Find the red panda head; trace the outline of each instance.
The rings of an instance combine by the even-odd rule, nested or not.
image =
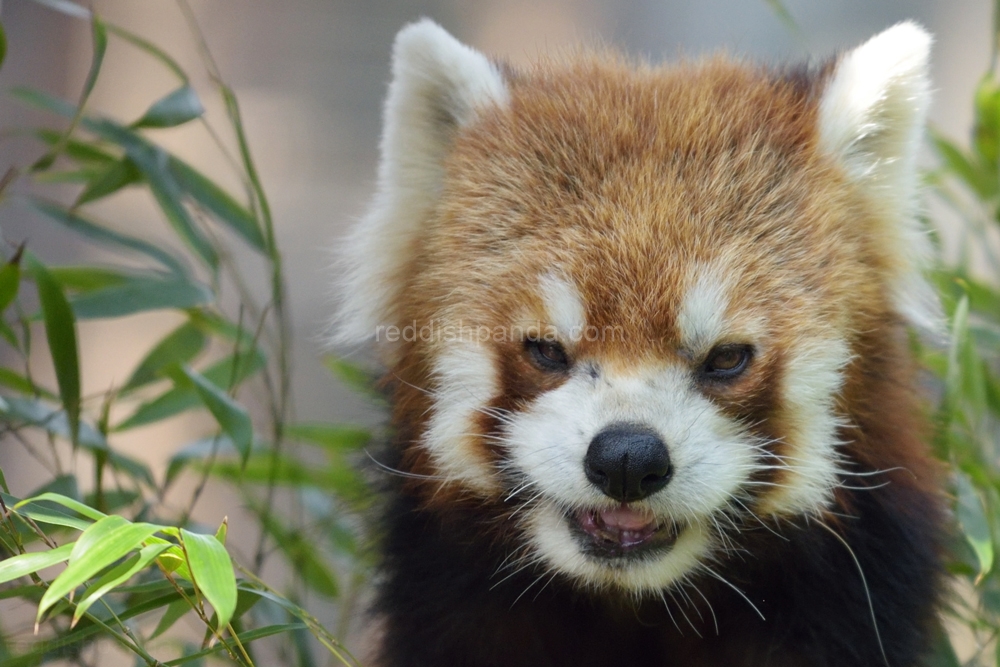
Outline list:
[[[819,69],[773,71],[720,58],[659,68],[631,64],[612,54],[585,54],[518,72],[500,67],[426,20],[404,28],[396,42],[377,197],[345,246],[346,271],[338,337],[340,343],[377,339],[396,389],[394,408],[404,466],[427,507],[445,513],[453,503],[478,503],[505,525],[518,556],[588,585],[654,591],[706,566],[727,550],[726,530],[750,518],[815,516],[830,509],[847,460],[855,404],[864,400],[866,357],[899,348],[900,322],[928,323],[933,309],[919,271],[925,247],[915,217],[915,160],[928,97],[928,34],[912,23],[901,23]]]

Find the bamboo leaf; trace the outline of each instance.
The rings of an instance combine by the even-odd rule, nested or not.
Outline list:
[[[32,167],[32,171],[41,171],[50,168],[62,150],[80,118],[87,101],[93,89],[102,66],[107,46],[107,32],[104,24],[95,13],[90,13],[91,22],[92,42],[93,53],[90,67],[70,124],[63,134],[59,141],[52,146],[52,150],[35,163]]]
[[[0,561],[0,583],[5,583],[68,560],[74,544],[70,543],[47,551],[22,554]]]
[[[957,470],[956,477],[957,504],[956,512],[966,540],[975,552],[979,563],[979,570],[976,581],[980,581],[992,570],[994,557],[992,538],[983,501],[976,491],[970,478],[963,472]]]
[[[83,532],[75,544],[71,553],[68,566],[50,585],[39,604],[36,620],[40,621],[46,611],[66,595],[102,570],[135,549],[145,540],[159,530],[159,526],[143,523],[132,523],[122,517],[115,515],[110,515],[102,518]]]
[[[178,620],[191,611],[191,607],[186,600],[182,598],[173,602],[169,605],[149,638],[151,640],[161,635],[173,626]]]
[[[383,398],[376,389],[377,378],[376,374],[358,365],[334,356],[328,356],[323,359],[324,364],[336,378],[352,389],[360,393],[379,399]]]
[[[177,182],[167,168],[168,154],[157,146],[137,144],[128,139],[121,139],[128,154],[143,173],[148,183],[149,188],[171,226],[182,240],[211,268],[217,268],[218,257],[215,251],[198,228],[182,201],[182,192]],[[120,137],[121,133],[116,130],[110,135]]]
[[[277,624],[243,632],[236,635],[242,645],[248,644],[258,639],[265,638],[269,636],[290,632],[308,627],[301,623],[292,623],[290,624]],[[192,654],[183,658],[179,658],[162,663],[167,667],[175,667],[203,657],[217,653],[223,650],[224,646],[220,643],[214,646]]]
[[[118,37],[127,41],[153,57],[159,61],[176,76],[182,83],[187,83],[188,78],[182,67],[171,57],[164,51],[147,40],[129,31],[117,26],[112,25],[108,27],[108,31]]]
[[[991,178],[989,173],[973,162],[971,158],[961,149],[936,132],[930,131],[931,142],[941,159],[953,175],[961,180],[981,198],[988,199],[998,192],[1000,185]]]
[[[103,169],[120,158],[110,153],[102,146],[95,143],[72,138],[65,140],[63,133],[55,130],[42,128],[34,131],[35,136],[51,147],[56,145],[62,140],[64,144],[64,154],[78,163],[90,167]]]
[[[193,383],[198,396],[212,414],[239,452],[244,464],[249,456],[253,442],[253,427],[248,413],[227,394],[208,379],[186,365],[182,369],[186,377]]]
[[[68,419],[65,411],[54,409],[41,402],[32,399],[8,397],[0,397],[0,413],[12,420],[22,421],[44,429],[50,433],[71,440],[71,433]],[[79,422],[77,443],[92,450],[108,450],[106,439],[90,425],[85,422]]]
[[[19,392],[30,395],[38,394],[49,399],[56,399],[55,395],[43,388],[39,387],[26,377],[19,374],[8,368],[0,367],[0,385],[4,386]]]
[[[139,120],[132,124],[131,128],[163,128],[177,126],[198,118],[205,112],[195,90],[187,83],[154,103]]]
[[[354,450],[362,448],[372,440],[372,433],[367,429],[342,425],[317,423],[288,424],[285,428],[285,433],[289,438],[318,445],[324,448],[336,451]]]
[[[44,493],[19,501],[14,507],[14,509],[19,509],[29,504],[47,501],[63,506],[95,521],[97,521],[107,516],[103,513],[78,501],[60,494],[50,493]]]
[[[114,431],[121,431],[161,420],[179,413],[202,405],[200,398],[186,377],[181,374],[182,383],[149,402],[142,405],[126,420],[114,427]],[[213,364],[201,374],[218,387],[235,387],[261,370],[265,364],[265,359],[258,349],[235,356],[230,355]]]
[[[2,67],[3,62],[5,58],[7,50],[7,43],[6,34],[2,23],[0,23],[0,67]]]
[[[88,588],[78,601],[70,627],[75,626],[88,609],[104,595],[125,582],[152,563],[169,545],[159,544],[153,544],[143,548],[138,552],[100,577],[97,581]]]
[[[146,275],[126,276],[122,283],[74,297],[71,302],[74,311],[79,319],[91,319],[117,317],[153,310],[191,308],[209,303],[214,300],[214,294],[207,286],[176,276],[163,278]]]
[[[218,617],[218,631],[221,632],[229,623],[235,610],[237,601],[237,592],[235,576],[231,560],[225,548],[214,536],[197,534],[182,528],[180,532],[188,565],[195,584],[205,598],[213,607]]]
[[[251,212],[213,182],[202,174],[177,158],[171,157],[168,167],[181,189],[206,210],[260,251],[266,251],[265,241],[256,220]]]
[[[165,479],[165,484],[170,484],[176,477],[190,462],[203,460],[211,455],[213,451],[218,459],[236,457],[240,456],[240,452],[236,449],[229,437],[221,435],[200,439],[186,446],[172,456],[168,464]],[[261,445],[255,442],[254,449],[259,449]]]
[[[102,245],[108,245],[141,253],[155,260],[171,271],[182,275],[186,273],[183,264],[170,253],[151,243],[109,229],[87,219],[76,213],[71,213],[58,204],[31,197],[28,202],[36,209],[62,225]]]
[[[0,270],[0,314],[13,302],[17,295],[19,289],[21,273],[20,262],[24,246],[22,244],[15,254]]]
[[[37,286],[43,315],[48,343],[56,374],[60,397],[67,416],[70,438],[75,447],[78,443],[80,407],[80,382],[79,357],[74,314],[59,284],[41,263],[32,260],[31,270]]]
[[[339,586],[332,569],[327,563],[315,546],[314,540],[298,531],[286,529],[272,514],[262,512],[258,510],[258,516],[263,518],[264,529],[269,533],[292,567],[311,589],[324,596],[335,599],[339,593]]]
[[[126,157],[107,166],[90,178],[86,187],[73,204],[73,209],[102,198],[117,192],[126,186],[142,181],[142,174],[132,161]]]
[[[176,329],[166,336],[151,350],[147,354],[134,371],[122,389],[121,393],[126,393],[163,377],[162,372],[168,365],[188,363],[205,348],[207,339],[200,329],[191,322],[187,322]]]

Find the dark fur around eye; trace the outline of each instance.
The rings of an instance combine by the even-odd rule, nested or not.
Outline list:
[[[570,365],[570,360],[562,344],[556,341],[528,337],[525,341],[525,348],[534,364],[542,370],[553,372],[559,372],[567,370]]]
[[[706,357],[700,369],[700,374],[704,379],[714,381],[725,381],[734,379],[742,374],[747,369],[753,356],[753,346],[742,344],[725,344],[714,347]]]

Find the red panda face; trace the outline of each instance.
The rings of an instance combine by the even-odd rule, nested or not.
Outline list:
[[[762,519],[819,516],[830,507],[847,466],[839,450],[851,420],[853,387],[863,382],[865,333],[912,313],[913,294],[925,291],[915,269],[920,244],[912,222],[913,145],[924,109],[926,35],[904,23],[820,71],[777,73],[720,59],[659,69],[631,66],[614,57],[589,56],[520,73],[505,73],[426,22],[397,42],[396,81],[390,95],[379,200],[349,246],[353,294],[343,307],[348,329],[381,341],[397,389],[394,422],[403,433],[405,472],[423,479],[412,487],[428,506],[445,513],[451,503],[480,503],[504,529],[513,568],[537,564],[587,586],[655,592],[698,571],[711,575],[713,563],[729,555],[731,531],[767,529]],[[897,95],[921,103],[896,107]]]

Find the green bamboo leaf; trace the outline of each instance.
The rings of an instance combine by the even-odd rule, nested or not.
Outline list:
[[[72,628],[92,605],[99,600],[102,596],[124,583],[151,564],[169,545],[159,544],[153,544],[143,548],[138,552],[103,575],[85,591],[78,601],[71,624]]]
[[[187,465],[193,461],[199,461],[209,457],[213,451],[218,459],[238,457],[239,453],[233,444],[231,439],[223,435],[200,439],[186,446],[174,454],[169,461],[164,484],[170,484]]]
[[[264,520],[263,525],[294,570],[311,589],[320,594],[332,599],[339,595],[339,586],[332,569],[316,548],[314,537],[305,535],[298,531],[286,529],[280,520],[275,518],[273,514],[261,512],[258,507],[257,514]]]
[[[114,431],[121,431],[158,421],[190,409],[198,407],[203,404],[191,383],[181,374],[182,383],[151,401],[140,406],[129,418],[114,427]],[[265,364],[265,357],[257,350],[236,356],[230,355],[213,364],[201,373],[217,387],[224,388],[235,387],[261,370]]]
[[[1000,185],[991,177],[989,172],[973,162],[972,160],[964,151],[935,131],[930,131],[931,142],[937,152],[939,157],[954,176],[962,181],[982,199],[989,199],[1000,190]]]
[[[53,220],[101,245],[108,245],[141,253],[155,260],[174,273],[185,275],[186,271],[182,262],[160,247],[139,239],[109,229],[87,219],[76,213],[71,213],[59,204],[35,198],[28,198],[29,202],[33,207]]]
[[[148,182],[151,191],[168,221],[180,238],[188,244],[209,267],[215,268],[219,262],[215,251],[199,230],[182,202],[182,193],[176,181],[166,170],[167,154],[158,148],[148,147],[129,150],[130,155],[143,172]]]
[[[2,488],[4,492],[9,494],[9,489],[5,479],[3,473],[2,469],[0,469],[0,488]]]
[[[956,511],[957,517],[961,526],[966,540],[976,554],[979,564],[979,570],[976,580],[977,584],[992,570],[994,558],[992,538],[983,501],[975,489],[971,480],[965,473],[957,470],[956,477],[957,504]]]
[[[177,77],[182,83],[187,83],[188,79],[187,75],[181,66],[167,53],[149,41],[129,31],[117,26],[112,25],[108,27],[108,31],[118,37],[127,41],[153,57],[159,61]]]
[[[54,409],[43,403],[32,399],[9,397],[0,397],[0,413],[11,420],[23,422],[42,428],[54,435],[71,440],[71,433],[68,419],[65,411]],[[104,437],[90,425],[85,422],[79,422],[77,443],[91,450],[108,450],[108,446]]]
[[[314,487],[335,495],[350,503],[355,503],[366,499],[369,495],[368,486],[356,470],[342,461],[336,460],[324,466],[308,465],[282,454],[275,455],[271,452],[263,451],[253,453],[248,459],[245,465],[241,466],[232,461],[226,460],[216,461],[210,470],[213,475],[240,485],[253,484],[275,484],[297,488]]]
[[[92,319],[118,317],[151,310],[191,308],[209,303],[214,300],[214,294],[207,286],[191,281],[179,276],[163,277],[156,277],[148,275],[134,275],[126,277],[123,283],[74,297],[71,301],[73,309],[79,319]]]
[[[107,141],[121,146],[132,161],[142,172],[153,195],[170,224],[183,241],[189,245],[210,268],[217,268],[218,258],[214,250],[197,227],[182,202],[182,194],[178,184],[168,168],[169,154],[161,148],[151,143],[135,132],[113,121],[101,118],[84,117],[80,122],[85,128]],[[59,114],[73,116],[74,108],[62,101],[35,90],[15,87],[10,94],[21,100]]]
[[[382,399],[383,397],[376,389],[377,378],[376,374],[358,365],[334,356],[328,356],[323,359],[323,363],[336,378],[355,391],[359,393]]]
[[[68,560],[74,544],[70,543],[47,551],[22,554],[0,561],[0,583],[5,583]]]
[[[178,126],[197,118],[204,114],[204,109],[195,91],[189,84],[185,84],[154,103],[141,118],[131,125],[132,128],[162,128]]]
[[[79,356],[74,315],[60,285],[48,272],[42,264],[36,261],[30,261],[30,267],[38,290],[49,348],[55,369],[61,400],[67,416],[71,440],[75,448],[78,443],[80,407],[80,383]]]
[[[21,346],[16,336],[10,326],[6,324],[7,323],[0,319],[0,336],[12,347],[18,350],[21,350]]]
[[[336,451],[354,450],[362,448],[372,440],[372,433],[367,429],[342,425],[321,423],[301,423],[299,424],[290,424],[285,427],[285,435],[292,439],[322,446],[324,448]]]
[[[143,386],[163,377],[163,371],[167,366],[188,363],[204,349],[208,339],[199,328],[189,321],[177,328],[165,337],[145,356],[122,388],[121,393],[126,393]]]
[[[5,58],[7,50],[7,43],[6,34],[2,23],[0,23],[0,67],[2,67],[3,62]]]
[[[17,295],[19,289],[21,273],[20,262],[24,247],[23,243],[11,259],[0,269],[0,314],[13,302]]]
[[[132,523],[122,517],[114,515],[104,517],[84,531],[74,545],[67,568],[52,582],[39,604],[36,620],[40,621],[46,611],[61,599],[93,576],[137,548],[145,540],[161,529],[159,526],[143,523]]]
[[[213,182],[202,174],[177,158],[171,157],[168,166],[181,189],[202,207],[260,251],[265,251],[266,247],[264,238],[256,220],[251,212]]]
[[[19,501],[14,505],[14,509],[19,509],[33,503],[39,503],[43,501],[48,501],[63,506],[95,521],[102,519],[107,515],[72,498],[59,494],[47,492]]]
[[[99,170],[103,169],[120,158],[110,153],[100,144],[72,138],[64,141],[64,154],[79,164]],[[42,128],[34,131],[34,135],[51,147],[57,145],[64,137],[62,132],[55,130]]]
[[[129,278],[130,274],[117,269],[93,266],[62,266],[58,267],[50,267],[49,271],[68,292],[88,292],[124,284]]]
[[[83,125],[106,140],[120,145],[143,174],[153,195],[171,226],[182,240],[197,253],[209,267],[216,268],[218,261],[217,254],[199,229],[183,204],[183,192],[168,167],[170,157],[168,153],[127,128],[106,119],[83,119]]]
[[[89,71],[83,87],[78,105],[78,109],[82,110],[90,96],[101,70],[107,46],[107,32],[105,24],[99,19],[95,12],[91,14],[92,44],[93,54]]]
[[[62,138],[53,146],[51,151],[35,163],[32,167],[32,171],[41,171],[49,169],[57,158],[82,115],[83,110],[95,84],[103,63],[107,45],[107,32],[104,24],[95,13],[91,13],[92,48],[93,52],[90,68],[70,124],[63,134]]]
[[[963,295],[957,305],[952,319],[951,336],[948,358],[946,381],[946,395],[951,402],[957,400],[961,393],[962,371],[960,355],[967,336],[969,309],[969,296]]]
[[[214,536],[197,534],[181,528],[182,541],[189,568],[195,584],[205,598],[213,607],[218,617],[218,631],[221,632],[229,623],[235,610],[237,601],[237,592],[235,576],[231,560],[225,548]]]
[[[32,395],[36,394],[54,401],[57,397],[46,389],[39,387],[26,377],[17,373],[9,368],[0,367],[0,385],[28,395]]]
[[[142,181],[142,174],[132,161],[126,157],[108,165],[87,179],[88,183],[86,187],[77,198],[73,205],[74,209],[90,202],[95,201],[119,191],[123,188]]]
[[[191,611],[191,607],[186,600],[182,598],[171,603],[167,608],[148,640],[152,640],[161,635],[172,627],[178,620]]]
[[[283,634],[308,627],[304,624],[300,623],[293,623],[289,624],[277,624],[243,632],[236,635],[242,645],[246,645],[256,640],[279,634]],[[185,657],[163,662],[166,667],[175,667],[223,651],[224,645],[218,642],[216,645]]]
[[[237,403],[226,393],[210,380],[187,366],[183,366],[182,370],[185,376],[193,383],[198,396],[211,413],[238,450],[244,463],[249,456],[253,442],[253,427],[249,416],[245,409]]]

